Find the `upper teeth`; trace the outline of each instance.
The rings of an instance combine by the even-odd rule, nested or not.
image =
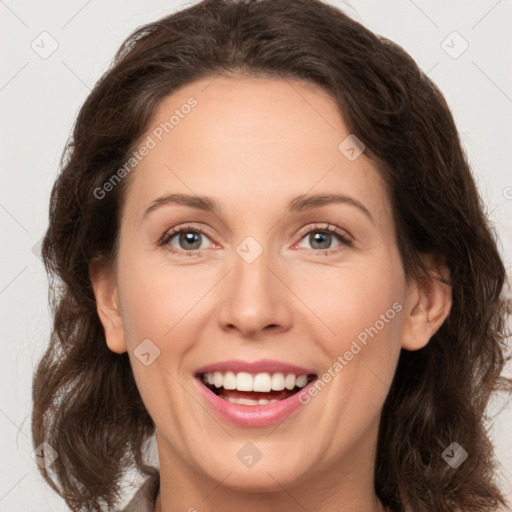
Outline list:
[[[214,371],[216,372],[203,374],[203,381],[218,388],[222,387],[227,390],[252,391],[259,392],[280,391],[285,389],[292,390],[296,387],[302,388],[307,385],[308,375],[303,375],[297,376],[293,374],[273,373],[275,374],[265,373],[259,373],[255,375],[245,372],[234,373],[230,371],[224,372]]]

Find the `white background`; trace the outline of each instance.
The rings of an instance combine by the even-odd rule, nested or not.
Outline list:
[[[2,34],[0,78],[1,157],[0,220],[2,239],[0,274],[0,302],[2,325],[0,428],[0,512],[37,510],[41,512],[57,512],[66,510],[62,503],[42,481],[31,458],[30,421],[32,371],[48,339],[50,328],[47,300],[47,281],[43,266],[37,255],[38,244],[46,229],[49,194],[57,173],[59,159],[79,108],[95,82],[106,69],[122,40],[137,27],[178,9],[180,2],[156,0],[142,2],[133,0],[48,0],[44,1],[2,0],[0,4],[0,30]],[[483,196],[501,238],[501,249],[510,273],[512,248],[512,202],[511,141],[512,86],[510,60],[512,0],[443,1],[439,0],[354,0],[342,8],[370,29],[401,44],[441,88],[453,112]],[[510,403],[495,419],[492,431],[501,465],[502,486],[511,497],[512,463],[512,414]],[[32,42],[50,48],[51,39],[39,35],[46,30],[58,44],[57,50],[45,60],[30,47]],[[442,41],[456,54],[465,42],[458,35],[447,37],[456,30],[470,46],[455,60],[443,50]],[[504,401],[494,406],[491,413],[505,405]]]

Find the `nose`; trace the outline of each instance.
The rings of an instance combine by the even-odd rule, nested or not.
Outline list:
[[[292,324],[291,297],[292,293],[285,285],[285,276],[281,276],[279,270],[269,266],[270,262],[265,251],[254,261],[249,263],[237,255],[235,256],[234,267],[225,278],[218,314],[218,320],[222,329],[226,331],[236,331],[248,338],[260,338],[271,332],[275,333],[288,331]]]

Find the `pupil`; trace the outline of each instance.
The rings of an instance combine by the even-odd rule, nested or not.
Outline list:
[[[188,249],[197,249],[200,247],[201,243],[198,233],[186,232],[188,233],[182,233],[180,236],[180,243],[182,242],[186,242],[185,247],[186,248],[186,244],[191,244],[193,245],[188,245]]]
[[[313,241],[311,243],[314,249],[315,248],[321,249],[328,248],[330,244],[330,239],[331,235],[326,233],[315,233],[315,234],[311,236],[313,237]],[[314,247],[313,243],[320,243],[321,247]]]

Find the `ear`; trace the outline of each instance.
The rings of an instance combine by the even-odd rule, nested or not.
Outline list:
[[[426,346],[430,339],[441,326],[449,314],[452,303],[452,287],[442,280],[450,281],[449,271],[445,263],[440,258],[433,255],[427,255],[424,260],[428,269],[428,275],[411,281],[405,309],[406,316],[404,323],[402,347],[408,350],[417,350]]]
[[[104,329],[107,345],[111,351],[118,353],[122,353],[127,351],[126,343],[121,313],[119,306],[119,301],[115,276],[113,272],[109,266],[102,262],[95,261],[90,264],[89,270],[89,274],[94,293],[96,300],[98,314]]]

